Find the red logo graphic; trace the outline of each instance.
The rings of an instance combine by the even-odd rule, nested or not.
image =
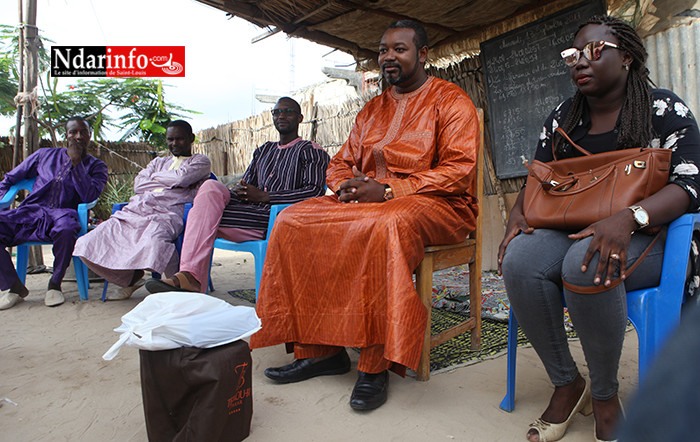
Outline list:
[[[250,387],[243,389],[241,388],[245,385],[246,379],[246,374],[248,366],[248,362],[234,367],[234,372],[237,376],[237,384],[235,388],[236,390],[234,395],[228,399],[227,403],[230,415],[240,412],[243,400],[251,396],[251,389]]]

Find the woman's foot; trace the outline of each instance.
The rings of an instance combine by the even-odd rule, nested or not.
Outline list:
[[[612,441],[616,439],[615,431],[620,421],[623,417],[622,410],[618,395],[617,394],[609,399],[603,401],[594,399],[592,400],[595,423],[594,429],[595,435],[597,441]]]
[[[564,386],[556,387],[550,401],[549,405],[542,415],[541,418],[531,425],[526,437],[529,441],[533,442],[554,441],[562,438],[572,418],[578,411],[587,416],[592,412],[591,407],[590,387],[585,379],[579,374],[572,383]]]

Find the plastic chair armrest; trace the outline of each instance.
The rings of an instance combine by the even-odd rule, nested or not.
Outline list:
[[[270,239],[269,238],[275,222],[276,218],[281,211],[286,208],[292,205],[292,203],[288,204],[277,204],[271,205],[270,213],[269,217],[267,234],[266,238]]]
[[[128,203],[124,202],[126,203],[115,203],[113,204],[112,213],[113,214],[118,211],[122,210]]]
[[[14,202],[17,195],[20,190],[32,190],[35,178],[30,179],[26,179],[12,185],[5,194],[0,201],[0,209],[5,209],[9,207]]]
[[[88,215],[90,209],[94,208],[97,203],[97,199],[88,203],[82,203],[78,205],[78,215],[81,227],[79,235],[83,235],[87,233]]]
[[[183,220],[185,224],[186,224],[189,212],[193,206],[193,204],[191,203],[186,203],[184,207],[184,211]]]

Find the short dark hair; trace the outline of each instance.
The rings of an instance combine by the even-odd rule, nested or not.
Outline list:
[[[168,128],[171,127],[177,127],[185,129],[187,131],[188,135],[193,135],[193,130],[190,124],[187,122],[183,120],[175,120],[170,122],[167,126]]]
[[[283,100],[292,102],[293,104],[293,106],[297,112],[301,114],[301,108],[298,102],[292,98],[290,97],[285,96],[278,99],[277,102],[279,102]]]
[[[410,20],[398,20],[390,25],[387,29],[404,28],[410,29],[414,30],[414,43],[418,50],[424,46],[429,47],[429,41],[426,32],[424,28],[420,23]]]
[[[65,123],[64,127],[67,131],[67,126],[70,122],[74,121],[81,122],[87,126],[90,131],[92,131],[92,127],[88,120],[81,116],[71,116]]]

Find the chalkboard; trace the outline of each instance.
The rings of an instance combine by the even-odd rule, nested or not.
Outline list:
[[[570,46],[579,25],[593,15],[606,13],[604,2],[596,0],[578,4],[481,43],[481,60],[485,75],[494,165],[499,179],[527,176],[527,170],[522,164],[521,155],[531,161],[545,119],[560,102],[574,94],[575,88],[571,80],[569,68],[561,61],[560,52]]]

